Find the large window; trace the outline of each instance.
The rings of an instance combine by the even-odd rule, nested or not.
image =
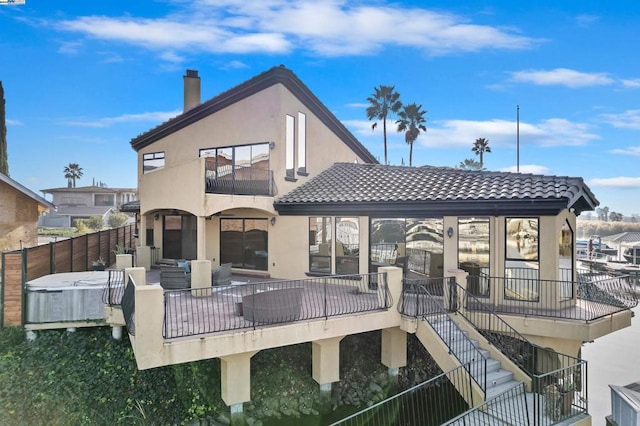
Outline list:
[[[467,288],[471,293],[477,297],[489,297],[489,286],[488,278],[490,274],[490,222],[489,218],[478,218],[468,217],[468,218],[458,218],[458,258],[459,268],[466,271],[469,275]]]
[[[359,274],[359,225],[358,218],[354,217],[348,217],[346,218],[336,218],[336,236],[335,247],[336,269],[336,274]]]
[[[331,274],[331,269],[332,240],[331,233],[331,217],[311,217],[309,220],[309,271],[314,272]]]
[[[539,300],[539,218],[506,218],[505,223],[506,246],[505,251],[505,298],[518,300],[535,301]]]
[[[269,161],[270,157],[270,147],[268,142],[255,144],[227,147],[200,149],[200,157],[207,157],[206,164],[206,180],[207,192],[231,194],[260,195],[270,195],[271,174]]]
[[[267,219],[221,219],[220,223],[221,225],[220,239],[221,243],[220,251],[221,255],[221,263],[232,263],[233,267],[248,269],[264,270],[268,270],[268,223]]]
[[[155,153],[148,153],[143,155],[143,173],[148,173],[165,167],[165,152],[157,152]]]
[[[297,172],[301,175],[307,175],[306,164],[306,115],[300,111],[298,114],[298,162],[297,166],[298,168]]]
[[[562,299],[569,299],[573,297],[574,257],[573,259],[574,247],[573,243],[574,237],[573,231],[567,220],[564,222],[559,234],[559,245],[558,249],[559,261],[559,279],[561,287],[560,291]]]
[[[443,220],[439,218],[372,218],[370,228],[370,271],[376,271],[380,266],[393,265],[402,267],[405,274],[412,271],[416,276],[443,277]]]

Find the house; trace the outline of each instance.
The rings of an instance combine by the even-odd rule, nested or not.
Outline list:
[[[38,245],[37,222],[41,214],[55,209],[55,205],[4,174],[0,174],[0,252],[19,249],[25,247]]]
[[[420,278],[438,284],[439,291],[453,279],[479,304],[485,305],[516,333],[541,348],[550,348],[568,357],[553,359],[557,369],[567,368],[570,359],[577,359],[583,343],[630,325],[631,312],[625,299],[615,306],[581,299],[576,261],[576,215],[596,208],[599,202],[581,178],[484,171],[468,171],[443,167],[382,166],[291,70],[279,65],[201,104],[198,71],[188,70],[184,78],[184,113],[132,139],[131,144],[138,156],[140,230],[136,264],[147,269],[151,267],[151,241],[165,259],[191,259],[191,295],[211,296],[211,269],[228,262],[236,274],[287,279],[316,291],[331,280],[340,288],[354,285],[355,291],[342,293],[345,298],[389,289],[389,294],[373,296],[381,311],[331,317],[325,312],[322,320],[249,330],[226,329],[227,335],[193,331],[178,336],[180,341],[170,341],[171,313],[163,305],[163,290],[158,286],[135,286],[124,317],[128,327],[135,323],[135,335],[131,339],[139,369],[216,357],[222,358],[222,398],[237,412],[249,398],[249,369],[251,356],[261,349],[303,342],[313,342],[313,377],[325,390],[339,379],[339,341],[345,335],[382,328],[382,361],[391,371],[406,364],[406,333],[420,333],[421,322],[408,322],[391,304],[403,299],[403,279]],[[387,286],[380,286],[371,276],[379,271],[389,275]],[[144,283],[144,276],[132,270],[133,282]],[[221,315],[214,308],[207,308],[202,315]],[[431,352],[434,338],[423,342]],[[448,308],[458,304],[449,297]],[[182,317],[179,328],[190,322]],[[329,303],[325,292],[321,305]],[[445,351],[442,359],[453,356]]]
[[[135,201],[137,196],[136,188],[109,188],[104,185],[94,185],[74,188],[65,187],[45,189],[41,190],[45,196],[51,195],[53,204],[57,206],[57,211],[41,217],[38,224],[45,227],[70,227],[75,226],[75,221],[81,219],[87,219],[94,216],[100,216],[108,227],[108,217],[119,211],[120,206],[125,203]]]

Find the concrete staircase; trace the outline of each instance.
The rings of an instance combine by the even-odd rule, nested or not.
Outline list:
[[[513,372],[503,369],[500,361],[490,357],[489,351],[479,347],[479,342],[468,337],[467,332],[460,329],[454,321],[446,315],[439,315],[434,318],[426,318],[429,324],[442,340],[450,349],[450,355],[456,358],[463,365],[468,363],[472,363],[472,377],[486,391],[485,401],[504,392],[522,383],[513,379]],[[486,376],[484,364],[486,359]]]

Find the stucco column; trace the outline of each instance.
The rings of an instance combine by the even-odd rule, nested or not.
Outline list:
[[[192,295],[196,297],[209,296],[211,295],[212,278],[212,272],[211,261],[207,260],[193,260],[191,263],[191,281]]]
[[[394,327],[392,328],[383,329],[381,335],[381,362],[389,368],[389,372],[391,376],[396,376],[400,367],[406,366],[407,362],[407,333],[398,327]]]
[[[146,246],[147,242],[146,234],[147,224],[147,216],[142,214],[140,214],[140,219],[138,231],[138,245],[141,246]]]
[[[224,402],[229,406],[234,406],[233,412],[238,413],[238,404],[250,401],[250,363],[251,357],[259,351],[251,351],[227,356],[221,357],[221,395]]]
[[[133,267],[133,255],[129,254],[116,254],[116,269],[120,270],[122,269],[129,268]]]
[[[125,287],[128,283],[129,277],[130,275],[137,286],[142,286],[146,285],[146,272],[145,268],[141,267],[129,267],[124,269]]]
[[[196,229],[197,237],[196,235],[197,242],[197,260],[207,260],[206,253],[206,218],[203,216],[197,216],[197,231]]]
[[[456,301],[456,306],[452,306],[451,289],[449,282],[445,279],[444,286],[444,293],[443,301],[445,309],[456,309],[463,308],[460,303],[460,299],[462,295],[461,292],[466,290],[467,286],[467,280],[468,274],[466,271],[459,269],[451,269],[447,270],[446,277],[454,277],[457,284],[461,286],[463,290],[457,288],[457,293],[458,297]]]
[[[330,390],[332,383],[340,380],[339,373],[339,364],[340,352],[339,343],[345,336],[339,336],[332,338],[319,340],[312,342],[312,378],[320,385],[322,390]]]
[[[136,248],[136,265],[143,268],[147,270],[151,270],[151,247],[142,245]]]

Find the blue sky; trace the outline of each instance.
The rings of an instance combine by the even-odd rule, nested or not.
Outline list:
[[[80,163],[85,175],[77,184],[90,185],[94,179],[113,187],[136,187],[136,156],[129,143],[130,139],[180,112],[182,105],[182,77],[187,68],[199,70],[204,101],[279,63],[290,68],[381,162],[383,151],[381,125],[373,132],[365,114],[366,99],[379,84],[394,85],[405,103],[418,102],[427,110],[427,130],[414,144],[413,165],[455,166],[474,155],[470,149],[476,138],[488,138],[493,152],[484,156],[488,170],[515,170],[517,161],[516,138],[516,105],[520,105],[520,171],[583,177],[603,205],[626,215],[640,212],[640,55],[640,4],[635,1],[458,1],[301,1],[267,0],[57,1],[27,0],[24,5],[0,7],[0,76],[5,90],[10,176],[35,191],[66,185],[62,170],[70,162]],[[409,148],[389,121],[389,163],[408,163]]]

